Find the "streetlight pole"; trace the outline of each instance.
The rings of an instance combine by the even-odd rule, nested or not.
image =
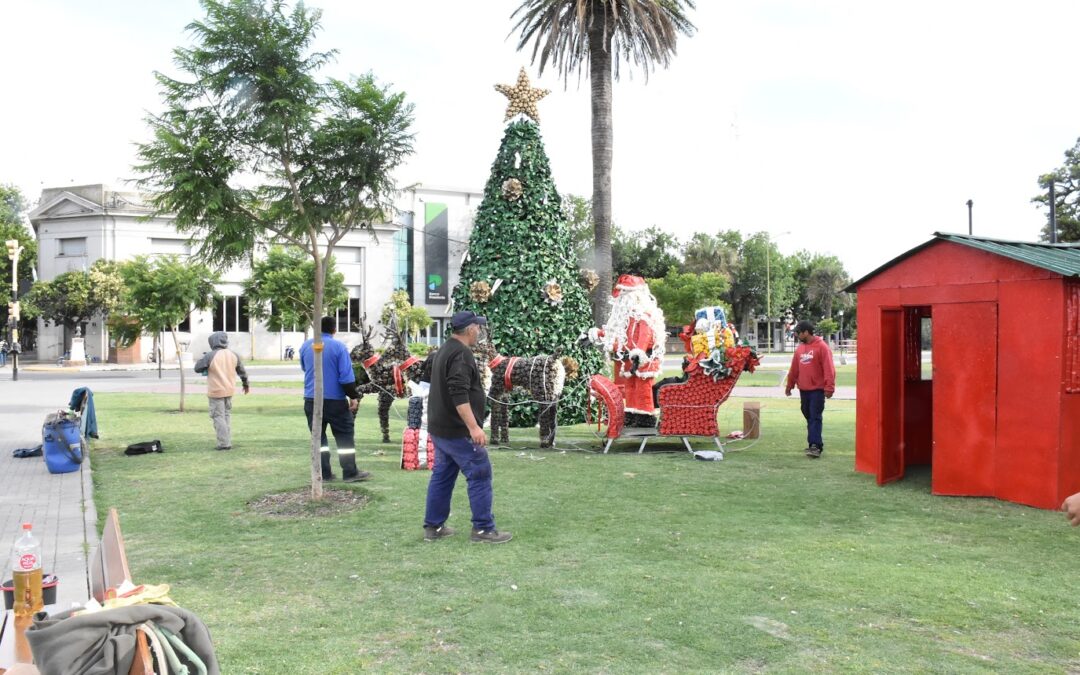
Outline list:
[[[20,305],[18,299],[18,291],[17,272],[19,256],[23,249],[19,244],[18,240],[7,240],[6,244],[9,258],[12,262],[11,302],[9,304],[9,322],[11,330],[12,377],[13,381],[18,381],[18,356],[20,349],[18,331],[18,321],[20,317]]]
[[[968,208],[969,222],[969,236],[973,235],[972,214],[973,200],[969,199],[966,203]]]
[[[844,323],[843,324],[844,316],[844,312],[841,308],[838,312],[840,320],[839,346],[840,356],[840,361],[841,365],[846,365],[846,357],[844,353],[844,329],[843,331]]]
[[[770,269],[771,263],[771,256],[772,240],[771,236],[766,235],[766,275],[767,287],[766,292],[767,336],[767,352],[772,353],[772,326],[771,303],[771,273]],[[778,237],[791,234],[790,230],[777,234]]]

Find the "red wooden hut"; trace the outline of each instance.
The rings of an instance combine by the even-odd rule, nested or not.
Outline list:
[[[856,471],[876,474],[879,485],[902,478],[908,466],[931,464],[931,491],[938,495],[989,496],[1042,508],[1057,508],[1066,496],[1080,490],[1080,246],[1016,242],[938,233],[933,239],[901,255],[853,284],[858,300],[858,345]]]

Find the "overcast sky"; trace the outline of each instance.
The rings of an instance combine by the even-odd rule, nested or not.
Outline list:
[[[1022,3],[934,0],[889,3],[860,0],[698,0],[696,36],[682,41],[671,69],[620,81],[615,87],[613,203],[615,223],[633,229],[659,225],[684,239],[693,231],[770,231],[786,254],[802,248],[839,255],[855,278],[928,238],[934,231],[967,232],[967,200],[973,198],[975,234],[1033,241],[1046,218],[1029,200],[1038,191],[1037,176],[1061,164],[1063,153],[1080,135],[1080,89],[1071,82],[1080,3],[1073,0],[1030,0]],[[202,12],[195,0],[28,0],[5,3],[0,55],[5,95],[0,106],[0,182],[15,183],[34,203],[43,187],[102,182],[120,187],[132,176],[133,142],[146,139],[145,113],[162,107],[151,72],[171,69],[171,49],[190,40],[183,27]],[[319,48],[338,48],[338,59],[324,73],[338,78],[370,71],[416,103],[416,154],[399,173],[400,183],[482,189],[502,135],[505,98],[492,89],[495,83],[513,83],[529,55],[516,53],[510,18],[516,0],[311,0],[324,11]],[[551,74],[528,68],[535,84],[554,90],[540,105],[541,127],[560,192],[591,195],[588,81],[566,87]]]

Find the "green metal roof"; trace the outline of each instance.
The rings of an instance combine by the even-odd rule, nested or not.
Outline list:
[[[1080,277],[1080,243],[1054,244],[1003,240],[959,234],[935,233],[933,239],[908,251],[871,272],[849,286],[844,291],[853,292],[862,283],[938,241],[946,241],[967,246],[1015,260],[1036,267],[1060,274],[1066,277]]]

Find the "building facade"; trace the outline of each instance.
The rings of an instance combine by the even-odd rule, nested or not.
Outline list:
[[[401,193],[395,221],[348,234],[335,248],[334,260],[350,296],[346,305],[337,311],[339,337],[351,346],[360,341],[356,323],[365,313],[374,324],[394,289],[408,289],[414,304],[426,307],[436,323],[421,338],[436,343],[442,339],[449,308],[449,293],[455,283],[481,194],[475,191],[423,187],[418,184]],[[30,219],[39,244],[37,275],[46,282],[65,272],[87,270],[96,260],[125,261],[140,255],[156,256],[165,255],[189,256],[193,253],[188,234],[177,232],[170,217],[154,217],[139,193],[114,190],[99,184],[45,189]],[[220,297],[211,311],[193,311],[177,335],[184,358],[196,358],[205,351],[210,333],[223,330],[229,334],[231,347],[246,359],[281,359],[288,346],[297,349],[306,337],[301,327],[296,331],[270,332],[264,324],[250,317],[242,286],[251,273],[246,265],[223,270],[217,287]],[[119,352],[100,316],[81,328],[88,359],[95,361],[117,360]],[[72,340],[63,327],[40,323],[33,357],[47,362],[62,359]],[[154,357],[152,336],[144,336],[132,351],[134,360],[149,361]],[[165,362],[177,360],[172,335],[161,336]]]

